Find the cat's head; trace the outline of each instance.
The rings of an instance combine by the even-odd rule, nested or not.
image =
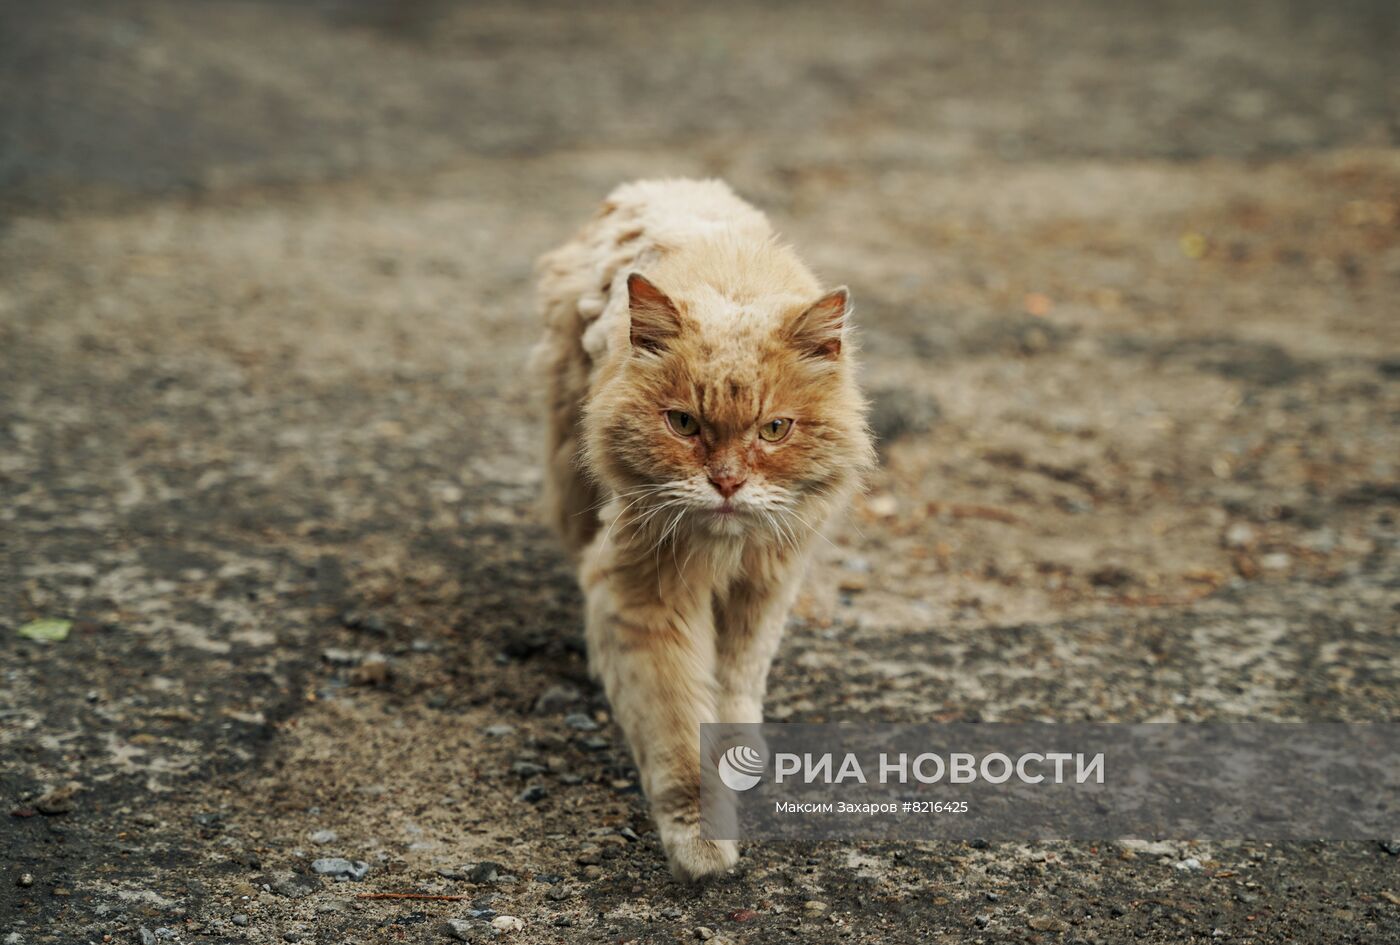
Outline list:
[[[671,530],[684,527],[720,535],[768,534],[776,540],[801,538],[823,519],[826,505],[847,496],[873,458],[865,420],[866,405],[856,385],[848,323],[850,300],[845,287],[825,293],[782,290],[733,298],[709,284],[691,285],[673,296],[641,274],[631,273],[626,280],[629,314],[626,352],[587,410],[590,460],[633,513]]]

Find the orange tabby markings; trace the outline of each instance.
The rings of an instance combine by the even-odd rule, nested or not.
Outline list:
[[[849,332],[849,295],[844,288],[825,291],[792,250],[777,241],[765,217],[719,181],[641,181],[618,188],[574,239],[539,260],[539,293],[547,329],[536,354],[547,392],[546,509],[580,570],[591,672],[602,682],[635,757],[667,857],[676,875],[694,880],[725,871],[737,861],[736,845],[700,836],[698,726],[709,721],[760,722],[768,672],[814,541],[827,521],[846,505],[873,459]]]

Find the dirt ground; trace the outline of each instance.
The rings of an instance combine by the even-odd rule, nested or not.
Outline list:
[[[558,549],[534,518],[539,430],[524,362],[538,325],[530,304],[532,259],[568,234],[615,183],[638,176],[721,175],[768,212],[828,281],[852,285],[884,461],[864,498],[824,546],[776,666],[768,710],[775,720],[1400,720],[1400,434],[1400,12],[1393,3],[913,3],[735,5],[163,2],[0,2],[0,942],[424,942],[491,939],[493,916],[524,920],[507,942],[1400,942],[1400,842],[1214,843],[1105,837],[1101,843],[749,845],[734,876],[697,889],[670,880],[621,738],[584,670],[578,594]],[[75,621],[65,641],[34,643],[17,630],[44,616]],[[368,864],[361,881],[337,882],[312,870],[326,856]],[[397,890],[463,896],[458,900],[362,900],[356,894]]]

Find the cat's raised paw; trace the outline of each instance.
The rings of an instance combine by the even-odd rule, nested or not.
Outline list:
[[[663,836],[663,844],[673,875],[682,880],[699,881],[724,874],[737,863],[739,855],[737,844],[732,840],[715,840],[704,838],[694,828],[668,836]]]

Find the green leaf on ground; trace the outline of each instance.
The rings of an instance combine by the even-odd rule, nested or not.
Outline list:
[[[18,633],[23,637],[40,642],[56,642],[66,639],[73,623],[67,619],[46,618],[29,622],[19,628]]]

